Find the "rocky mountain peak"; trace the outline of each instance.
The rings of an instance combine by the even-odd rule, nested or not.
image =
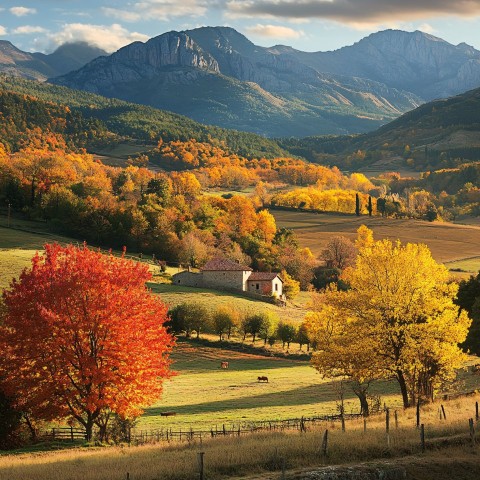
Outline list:
[[[139,42],[135,42],[122,48],[110,56],[112,62],[128,62],[137,65],[142,68],[149,67],[156,69],[169,66],[175,66],[190,67],[217,72],[219,71],[218,64],[214,58],[206,52],[185,32],[171,31],[148,40],[146,43]]]

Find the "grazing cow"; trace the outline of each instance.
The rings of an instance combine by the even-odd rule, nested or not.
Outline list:
[[[177,413],[172,411],[169,411],[165,412],[161,412],[160,415],[163,416],[167,417],[168,416],[175,416],[176,414]]]
[[[257,376],[258,382],[262,382],[263,381],[268,383],[268,381],[269,381],[267,376],[259,376],[258,377]]]
[[[229,362],[225,361],[222,361],[221,364],[221,368],[224,369],[228,369],[229,367]]]

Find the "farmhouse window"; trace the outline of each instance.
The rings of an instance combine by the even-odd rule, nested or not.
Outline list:
[[[275,284],[275,291],[278,291],[278,284]]]
[[[259,290],[259,285],[258,282],[256,285],[256,289]]]

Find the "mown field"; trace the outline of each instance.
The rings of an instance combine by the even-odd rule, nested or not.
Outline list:
[[[333,235],[342,235],[354,240],[356,236],[356,230],[363,224],[373,230],[375,239],[388,238],[392,240],[398,239],[402,242],[421,243],[428,245],[434,258],[439,262],[445,263],[449,268],[464,268],[469,272],[477,272],[480,268],[480,226],[474,225],[465,225],[437,222],[429,222],[406,219],[397,219],[363,216],[307,213],[301,212],[273,210],[273,214],[279,227],[289,228],[295,231],[302,246],[309,247],[317,257]]]
[[[173,368],[179,374],[165,384],[164,394],[160,402],[146,410],[138,424],[137,430],[172,427],[176,429],[182,428],[186,431],[190,428],[208,430],[217,426],[220,430],[224,424],[228,427],[245,422],[307,417],[337,413],[335,392],[330,381],[322,379],[307,361],[264,356],[230,350],[195,345],[185,342],[179,342],[173,355]],[[388,404],[399,407],[401,403],[395,383],[383,382],[374,388]],[[349,391],[346,396],[346,405],[348,413],[358,413],[358,402]],[[176,417],[160,417],[162,411],[176,411]],[[229,361],[229,369],[225,370],[220,368],[220,361]],[[268,376],[269,383],[256,381],[258,376]],[[298,345],[292,345],[292,351],[298,349]]]

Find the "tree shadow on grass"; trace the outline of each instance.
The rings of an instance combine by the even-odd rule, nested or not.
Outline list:
[[[312,385],[287,391],[273,392],[246,397],[236,398],[230,398],[226,400],[199,403],[191,405],[173,406],[168,407],[168,411],[175,411],[177,415],[188,414],[200,414],[206,412],[223,412],[233,410],[237,410],[268,407],[279,407],[309,405],[324,402],[331,402],[336,400],[335,393],[330,384],[320,384],[318,385]],[[162,411],[165,411],[165,407],[158,407],[146,408],[143,416],[147,417],[154,416],[159,416]],[[248,387],[258,383],[253,381],[251,384],[237,385],[231,385],[225,388],[231,388]],[[356,399],[354,393],[346,392],[345,399]],[[272,388],[272,383],[265,383],[265,388]],[[292,417],[296,413],[292,410]]]

